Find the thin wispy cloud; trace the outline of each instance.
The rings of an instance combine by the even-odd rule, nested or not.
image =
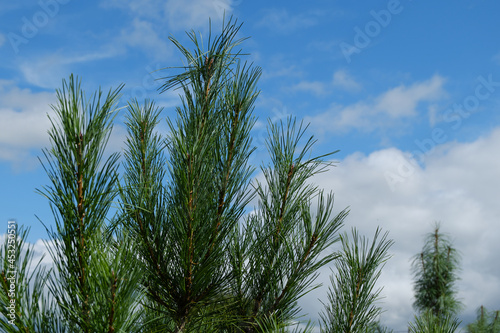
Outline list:
[[[202,29],[205,30],[208,24],[209,17],[214,24],[221,22],[225,15],[227,16],[231,14],[233,9],[233,0],[196,0],[187,2],[178,0],[168,0],[164,5],[164,10],[168,18],[168,22],[170,29],[179,30],[187,30],[204,28]]]
[[[294,85],[290,88],[293,91],[298,91],[307,92],[311,93],[315,95],[323,95],[327,93],[328,92],[327,85],[325,85],[325,83],[318,81],[300,81],[300,82]]]
[[[291,14],[287,9],[282,8],[278,9],[271,9],[265,10],[260,21],[256,24],[259,27],[270,29],[270,31],[274,33],[287,34],[314,26],[318,23],[319,16],[319,12],[314,12],[295,14]]]
[[[128,11],[133,18],[149,19],[153,21],[158,25],[162,25],[164,29],[168,28],[169,30],[178,31],[202,28],[207,26],[210,17],[214,23],[221,20],[224,15],[230,15],[232,11],[234,1],[230,0],[196,0],[187,2],[180,0],[169,0],[165,1],[155,0],[142,0],[138,1],[126,0],[106,0],[102,2],[102,6],[109,8],[114,7]]]
[[[500,65],[500,52],[496,53],[492,58],[492,60],[496,65]]]
[[[148,18],[152,18],[159,19],[163,11],[163,7],[164,1],[158,0],[138,0],[134,1],[128,0],[103,0],[100,5],[105,8],[118,8],[123,9],[128,11],[132,14],[137,17]]]
[[[76,71],[77,65],[90,63],[115,57],[118,54],[125,51],[120,47],[114,48],[107,47],[99,51],[91,51],[83,53],[76,53],[72,51],[60,51],[56,53],[43,55],[31,56],[20,61],[19,68],[25,79],[29,84],[42,88],[50,89],[54,89],[60,86],[62,78],[68,77],[69,73]]]
[[[339,70],[334,73],[332,85],[336,88],[348,91],[358,91],[362,88],[361,84],[356,81],[349,73],[348,71],[344,70]]]
[[[267,66],[263,70],[263,71],[261,79],[263,80],[282,77],[296,77],[301,76],[301,72],[297,65],[281,66],[277,66],[279,65],[274,66],[270,65],[272,66]]]
[[[418,108],[423,104],[427,104],[440,101],[446,98],[447,94],[443,87],[445,80],[440,76],[436,75],[429,79],[421,82],[412,83],[410,86],[402,85],[392,88],[378,96],[347,105],[333,104],[328,111],[306,118],[311,123],[313,127],[321,132],[337,131],[341,131],[345,132],[354,129],[370,132],[376,129],[385,128],[389,128],[393,126],[403,119],[410,119],[419,113]]]
[[[331,81],[324,82],[322,81],[313,81],[303,80],[289,88],[293,91],[297,91],[308,92],[318,96],[326,95],[330,94],[336,90],[355,92],[361,90],[361,84],[356,81],[346,70],[339,70],[334,73]]]
[[[172,54],[172,43],[165,39],[159,36],[157,26],[151,22],[137,18],[135,18],[128,27],[122,29],[120,38],[116,42],[118,49],[122,43],[125,47],[140,49],[147,55],[153,59],[158,60],[164,60],[169,58]]]

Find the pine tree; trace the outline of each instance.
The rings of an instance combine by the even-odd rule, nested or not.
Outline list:
[[[434,231],[426,236],[425,243],[422,252],[415,256],[413,262],[412,267],[415,279],[415,297],[414,308],[421,313],[428,311],[437,317],[457,314],[461,307],[461,303],[456,297],[457,291],[455,287],[455,282],[459,279],[458,274],[460,259],[458,252],[453,246],[448,236],[439,232],[439,224],[436,224]]]
[[[329,163],[323,159],[331,154],[309,158],[314,139],[302,140],[306,128],[292,119],[280,124],[270,124],[270,137],[267,143],[272,163],[261,168],[266,182],[250,184],[250,178],[254,170],[248,163],[252,150],[250,132],[255,120],[252,114],[258,92],[256,85],[261,69],[243,61],[241,52],[234,49],[244,40],[236,38],[241,26],[230,20],[223,27],[221,35],[209,35],[206,47],[193,31],[189,35],[195,47],[193,52],[171,38],[186,60],[181,73],[166,77],[161,91],[177,88],[181,90],[181,105],[177,109],[177,121],[168,120],[170,135],[164,139],[155,129],[161,110],[148,101],[142,107],[136,102],[129,104],[128,136],[125,157],[125,173],[120,192],[122,204],[121,213],[123,224],[133,237],[139,256],[139,262],[146,275],[144,282],[148,297],[145,304],[151,319],[149,328],[172,332],[240,332],[269,331],[270,327],[285,327],[291,325],[299,310],[296,300],[315,287],[313,283],[319,269],[333,260],[336,255],[323,252],[338,240],[337,232],[347,214],[345,210],[333,216],[333,195],[326,195],[308,182],[316,173],[325,171]],[[246,215],[250,200],[257,195],[258,202],[255,213]],[[312,215],[310,208],[315,198],[319,201],[317,213]]]
[[[439,316],[436,315],[429,309],[421,313],[417,316],[415,316],[414,322],[409,322],[409,333],[454,333],[457,329],[461,322],[451,313],[442,314]]]
[[[500,311],[489,311],[482,306],[477,310],[477,317],[476,321],[468,325],[467,326],[467,333],[500,333]]]
[[[230,232],[241,218],[250,199],[249,180],[252,170],[246,163],[251,152],[249,132],[254,121],[251,114],[257,93],[255,84],[260,74],[260,68],[242,65],[232,49],[242,41],[235,39],[240,26],[228,23],[218,37],[209,36],[207,50],[203,49],[194,31],[190,36],[196,47],[194,54],[172,39],[185,57],[187,62],[181,74],[166,78],[162,89],[180,88],[182,92],[182,106],[178,107],[176,122],[169,120],[170,134],[165,140],[154,132],[161,111],[148,101],[142,108],[136,103],[130,103],[124,183],[121,192],[123,222],[136,241],[142,267],[148,276],[145,282],[150,309],[162,318],[155,325],[160,329],[178,332],[207,330],[206,323],[217,326],[221,316],[212,315],[207,309],[216,314],[226,295],[231,275],[228,262]]]

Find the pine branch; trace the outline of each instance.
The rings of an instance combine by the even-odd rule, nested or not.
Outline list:
[[[116,292],[118,279],[116,276],[114,271],[112,269],[111,274],[111,291],[110,289],[111,295],[110,303],[111,305],[111,310],[109,314],[108,325],[108,333],[113,333],[115,332],[114,325],[114,320],[116,301]]]
[[[370,247],[366,238],[360,238],[357,231],[352,229],[352,241],[348,241],[348,235],[341,236],[342,247],[341,256],[336,263],[337,273],[330,277],[332,285],[328,293],[329,304],[325,304],[325,311],[321,314],[322,332],[365,332],[376,324],[376,319],[382,310],[374,304],[379,298],[381,289],[374,290],[375,284],[385,263],[389,258],[387,251],[393,243],[392,239],[388,241],[386,232],[379,241],[380,229],[376,230],[373,240]]]
[[[43,152],[47,161],[44,167],[52,183],[39,192],[49,199],[56,221],[56,231],[47,230],[53,241],[54,247],[49,249],[59,275],[51,277],[49,288],[51,293],[59,304],[70,330],[79,330],[86,332],[116,330],[120,327],[126,330],[134,325],[133,320],[137,319],[137,315],[131,315],[137,304],[134,299],[133,288],[127,290],[115,289],[108,298],[109,291],[106,287],[113,278],[119,279],[119,269],[111,268],[122,256],[110,256],[111,251],[117,253],[121,251],[110,246],[109,241],[103,237],[106,219],[116,192],[118,154],[112,154],[105,159],[105,149],[112,129],[112,125],[121,86],[104,96],[100,89],[87,100],[78,79],[70,75],[69,82],[63,81],[62,89],[57,91],[58,103],[53,106],[57,119],[50,119],[52,126],[49,132],[52,148]],[[136,269],[129,269],[129,280],[131,284],[136,281]],[[120,262],[121,266],[130,268],[130,257],[126,257],[129,262]],[[124,297],[118,305],[115,301],[115,297]]]

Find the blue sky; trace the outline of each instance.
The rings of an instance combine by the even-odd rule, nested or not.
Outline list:
[[[251,160],[257,165],[267,156],[263,147],[266,119],[279,120],[293,115],[310,123],[309,131],[319,140],[315,151],[321,153],[338,149],[336,168],[315,180],[323,187],[336,193],[338,208],[352,207],[347,227],[357,226],[364,235],[371,236],[377,225],[389,230],[394,241],[393,254],[379,282],[385,286],[382,321],[396,330],[403,329],[413,315],[410,258],[421,249],[423,235],[431,230],[434,221],[441,221],[443,230],[451,235],[462,254],[463,266],[460,295],[466,306],[462,315],[464,322],[471,321],[480,304],[500,310],[500,271],[498,263],[500,210],[497,199],[500,182],[500,112],[500,44],[498,40],[500,3],[490,0],[421,1],[417,0],[343,1],[155,0],[103,0],[97,1],[51,0],[31,1],[2,1],[0,8],[0,222],[15,218],[19,223],[32,226],[30,241],[43,248],[39,239],[47,235],[35,215],[50,226],[51,216],[47,201],[34,191],[49,182],[36,158],[49,143],[47,137],[49,105],[55,102],[55,90],[70,73],[80,75],[88,93],[100,86],[105,90],[125,82],[121,103],[132,97],[154,99],[165,108],[164,117],[171,116],[179,100],[176,92],[156,93],[160,82],[153,80],[167,73],[157,69],[180,64],[180,55],[168,39],[171,35],[187,44],[184,31],[194,29],[206,36],[209,16],[217,32],[224,11],[244,23],[240,36],[251,36],[242,46],[249,60],[262,67],[261,93],[254,112],[259,118],[253,133],[258,149]],[[315,319],[322,306],[316,299],[324,295],[324,289],[304,299],[303,305]],[[119,121],[110,142],[110,150],[120,151],[124,130]],[[328,283],[328,269],[319,279]]]

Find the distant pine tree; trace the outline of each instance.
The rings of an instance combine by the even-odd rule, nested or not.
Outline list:
[[[458,275],[458,271],[460,267],[460,257],[447,235],[440,233],[439,224],[436,224],[434,231],[426,236],[423,251],[415,256],[412,265],[415,280],[414,284],[415,296],[414,308],[418,311],[420,316],[416,316],[416,321],[411,326],[414,332],[418,332],[423,327],[440,327],[441,330],[435,332],[453,332],[460,322],[456,317],[462,306],[461,302],[456,297],[457,291],[454,283],[459,279]],[[433,332],[431,328],[424,332]]]
[[[468,325],[467,326],[467,333],[500,333],[500,311],[489,311],[481,305],[477,312],[477,317],[476,321]]]

